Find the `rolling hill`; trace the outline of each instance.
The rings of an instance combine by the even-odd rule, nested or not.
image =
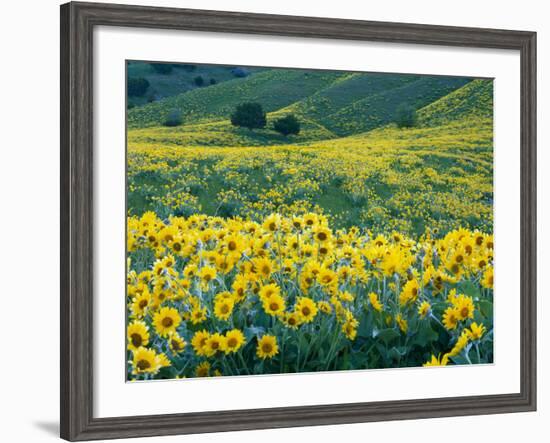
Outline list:
[[[405,103],[418,110],[418,126],[459,125],[459,121],[466,119],[484,119],[492,117],[492,85],[490,80],[475,80],[468,78],[399,74],[351,73],[276,69],[257,72],[245,78],[236,78],[205,88],[195,89],[128,110],[128,143],[185,146],[271,146],[283,144],[302,144],[357,135],[390,125],[400,104]],[[228,118],[235,106],[244,101],[259,101],[268,112],[268,126],[264,129],[252,131],[231,126]],[[276,118],[289,113],[297,115],[301,123],[300,135],[284,137],[272,130],[271,124]],[[181,110],[184,123],[175,127],[162,127],[162,120],[175,109]]]
[[[181,112],[184,125],[216,120],[227,120],[236,106],[242,102],[251,101],[260,102],[267,112],[275,111],[288,106],[309,96],[330,84],[345,74],[337,72],[273,69],[248,76],[244,78],[238,78],[205,88],[197,89],[142,106],[128,110],[128,124],[130,128],[141,127],[159,126],[166,117],[175,109]]]

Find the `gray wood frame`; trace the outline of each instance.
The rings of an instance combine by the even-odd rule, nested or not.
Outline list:
[[[528,411],[536,410],[536,33],[530,32],[302,17],[89,3],[69,3],[61,6],[61,345],[61,437],[69,441],[303,426]],[[521,56],[521,143],[519,155],[521,164],[521,296],[521,393],[511,394],[361,403],[231,411],[221,411],[151,416],[93,418],[93,332],[92,327],[93,283],[93,160],[92,46],[93,28],[97,25],[273,35],[507,49],[518,50]]]

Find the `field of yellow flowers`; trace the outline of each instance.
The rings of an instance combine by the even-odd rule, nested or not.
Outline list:
[[[233,79],[231,67],[202,65],[196,71],[224,81],[206,86],[186,85],[191,90],[160,99],[141,97],[127,113],[127,379],[138,380],[493,363],[493,87],[492,80],[455,77],[263,68]],[[249,101],[259,102],[266,112],[267,126],[252,130],[232,125],[229,117],[238,104]],[[156,75],[146,63],[131,66],[160,86],[177,90],[182,86],[181,68],[170,75]],[[273,121],[291,112],[300,122],[299,134],[285,136],[274,131]],[[395,125],[396,108],[404,103],[416,109],[416,124],[406,128]],[[181,117],[181,125],[162,124],[175,109]]]
[[[343,129],[337,118],[325,117],[330,91],[291,106],[303,123],[303,131],[292,141],[264,130],[237,129],[218,116],[175,127],[154,126],[156,106],[164,112],[164,101],[139,108],[129,116],[127,167],[127,379],[136,380],[487,363],[493,362],[493,265],[492,84],[476,79],[418,111],[419,125],[400,129],[388,123],[371,130],[373,123],[353,118],[361,102],[354,102]],[[230,83],[193,92],[188,101],[189,109],[208,110],[204,97],[220,103],[221,91],[231,91]],[[356,75],[339,76],[334,84],[341,103],[344,85],[373,80]],[[323,88],[332,80],[329,74],[318,75]],[[328,128],[351,132],[342,137]],[[415,84],[406,91],[415,92],[419,86]],[[282,112],[269,112],[268,120]],[[273,88],[273,79],[263,82]],[[346,127],[357,126],[357,133]]]

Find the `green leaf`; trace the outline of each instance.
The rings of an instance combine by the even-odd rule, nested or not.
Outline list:
[[[478,286],[473,283],[474,282],[468,281],[462,281],[458,286],[458,292],[461,292],[477,300],[481,297],[481,294]]]
[[[407,348],[403,347],[392,347],[389,352],[389,356],[393,359],[395,360],[399,360],[404,356],[405,356],[407,352]]]
[[[480,311],[484,317],[492,321],[493,317],[493,303],[488,300],[480,300],[478,303]]]
[[[378,330],[374,329],[372,333],[372,337],[375,338],[382,340],[386,344],[387,344],[392,340],[396,338],[400,337],[400,333],[394,328],[385,328],[387,329]]]
[[[412,338],[411,344],[415,344],[422,347],[426,347],[429,344],[438,340],[439,334],[431,328],[429,321],[421,321],[417,334]]]
[[[257,327],[251,326],[253,327],[248,327],[244,329],[244,334],[246,338],[247,342],[254,338],[254,337],[263,335],[265,333],[265,329],[262,327]]]

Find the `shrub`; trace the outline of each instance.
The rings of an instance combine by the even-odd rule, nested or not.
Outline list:
[[[171,73],[173,69],[173,65],[172,64],[164,63],[151,63],[152,68],[156,73],[165,75]]]
[[[170,127],[178,126],[182,124],[182,118],[181,113],[179,110],[175,109],[170,112],[167,116],[163,122],[164,127],[165,126]]]
[[[402,104],[397,108],[396,113],[395,122],[399,128],[412,127],[416,125],[417,119],[416,110],[411,106],[406,104]]]
[[[261,104],[252,102],[239,104],[231,116],[231,122],[233,126],[245,127],[249,129],[258,128],[264,128],[266,125],[266,115],[262,108]]]
[[[214,85],[218,82],[213,78],[211,78],[209,82],[210,82],[210,85]]]
[[[143,96],[150,85],[147,79],[139,77],[137,78],[128,78],[127,88],[127,92],[129,96]]]
[[[285,136],[292,134],[297,135],[300,131],[300,123],[296,117],[292,113],[286,116],[276,120],[273,125],[274,130],[280,133]]]
[[[200,87],[204,85],[204,79],[203,77],[199,75],[194,78],[194,81],[195,85]]]
[[[236,77],[247,77],[250,73],[247,69],[240,67],[236,67],[231,70],[232,74]]]

